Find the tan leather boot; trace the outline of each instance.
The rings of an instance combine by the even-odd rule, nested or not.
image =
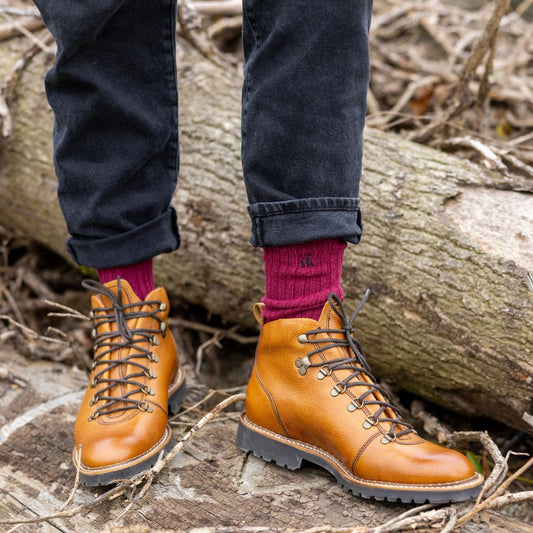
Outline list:
[[[255,455],[292,469],[300,468],[303,459],[318,465],[331,472],[342,486],[365,498],[416,503],[462,501],[475,497],[481,489],[483,477],[475,472],[469,460],[460,453],[435,445],[420,438],[409,424],[402,421],[398,410],[393,407],[371,373],[358,342],[353,336],[352,322],[362,305],[348,318],[340,298],[331,294],[318,322],[310,319],[282,319],[265,324],[262,328],[255,361],[246,396],[246,412],[241,416],[237,437],[237,445],[245,451],[252,451]],[[261,324],[261,304],[255,304],[254,313]]]
[[[177,413],[186,394],[185,375],[179,364],[175,342],[167,327],[169,304],[165,290],[161,287],[154,290],[141,302],[127,282],[119,279],[103,285],[91,280],[83,282],[84,287],[93,291],[91,316],[93,321],[94,357],[90,381],[75,423],[73,460],[80,473],[80,481],[88,485],[104,485],[128,478],[155,464],[159,456],[173,446],[170,428],[167,423],[167,412]],[[77,452],[81,445],[81,456]]]

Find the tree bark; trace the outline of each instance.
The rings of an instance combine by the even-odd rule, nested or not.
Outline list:
[[[366,133],[362,202],[365,222],[364,242],[347,250],[343,279],[349,308],[353,307],[368,287],[373,294],[356,321],[356,332],[377,375],[439,404],[471,414],[485,415],[532,433],[531,419],[533,392],[533,295],[526,282],[526,271],[533,266],[533,183],[527,179],[499,174],[458,158],[370,129]],[[181,170],[179,188],[175,195],[183,243],[180,252],[159,257],[156,264],[157,279],[172,294],[201,305],[230,322],[252,325],[251,304],[261,297],[263,289],[261,252],[248,245],[249,225],[240,161],[240,74],[219,68],[182,41],[178,44],[181,114]],[[64,243],[66,232],[56,199],[51,143],[52,115],[45,102],[41,79],[51,60],[42,54],[36,57],[22,75],[12,107],[15,130],[0,152],[0,221],[19,229],[66,257]],[[0,73],[5,74],[17,56],[2,44]]]

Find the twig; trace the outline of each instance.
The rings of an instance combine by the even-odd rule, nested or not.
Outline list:
[[[76,470],[75,482],[68,498],[63,504],[59,510],[59,511],[63,511],[70,504],[73,499],[76,492],[79,486],[79,480],[81,461],[81,452],[82,448],[80,444],[76,450],[76,460],[75,464],[77,465]]]
[[[393,526],[403,519],[407,518],[419,513],[426,511],[435,507],[435,504],[425,504],[411,509],[395,517],[374,529],[373,533],[384,533],[389,530],[390,527]]]
[[[66,343],[62,340],[46,336],[40,335],[31,329],[24,325],[18,322],[8,315],[0,315],[0,320],[5,320],[16,327],[22,331],[29,340],[40,340],[52,343],[60,344],[64,344]]]
[[[168,321],[169,325],[174,326],[180,326],[186,328],[215,335],[221,333],[223,338],[227,338],[241,344],[254,344],[258,342],[258,336],[247,336],[241,335],[235,332],[235,326],[228,329],[218,328],[201,323],[186,320],[179,318],[169,318]]]
[[[194,8],[199,14],[211,16],[228,15],[237,15],[242,14],[242,0],[215,0],[211,1],[193,1],[192,4]]]
[[[222,350],[222,345],[219,343],[222,337],[222,333],[217,333],[211,338],[201,344],[198,348],[196,352],[196,359],[195,372],[199,375],[203,360],[203,356],[206,350],[213,345]]]
[[[401,17],[408,18],[404,16],[410,11],[413,10],[413,6],[410,4],[404,4],[402,6],[390,9],[378,15],[373,17],[371,24],[370,33],[371,36],[377,32],[381,27],[389,24],[393,21]]]
[[[15,384],[21,388],[25,388],[28,382],[23,378],[15,374],[10,370],[4,366],[0,366],[0,380],[5,380]]]
[[[220,52],[212,42],[206,38],[202,30],[200,18],[191,0],[178,0],[177,17],[181,30],[180,34],[204,55],[208,59],[224,68],[231,64],[235,64],[236,60],[231,56]]]
[[[5,330],[0,333],[0,343],[3,343],[17,335],[16,331],[12,330]]]
[[[485,509],[492,509],[501,507],[520,502],[527,501],[533,501],[533,491],[524,491],[516,493],[508,493],[504,495],[499,496],[486,505]]]
[[[445,32],[441,28],[438,24],[438,15],[434,13],[429,17],[420,17],[420,23],[422,26],[433,39],[436,43],[440,45],[447,55],[452,55],[454,51],[453,46],[449,40]]]
[[[494,463],[494,467],[491,473],[485,482],[480,496],[486,494],[490,495],[503,481],[506,477],[508,472],[508,466],[507,462],[494,442],[486,432],[464,431],[466,432],[454,432],[448,442],[452,445],[462,441],[476,441],[480,442],[491,457]]]
[[[59,303],[54,301],[45,299],[44,303],[50,306],[66,311],[66,313],[48,313],[48,316],[53,317],[66,317],[75,318],[86,321],[90,321],[90,318],[82,313],[72,308]]]
[[[425,140],[443,126],[443,123],[451,119],[470,104],[472,97],[469,90],[469,82],[475,76],[477,68],[480,64],[487,52],[491,53],[492,49],[494,48],[499,27],[502,18],[509,8],[510,0],[495,0],[494,8],[488,23],[475,44],[471,53],[461,70],[454,88],[452,102],[444,115],[421,130],[410,136],[410,140],[415,140],[421,142]],[[483,77],[488,76],[492,63],[490,59],[486,64]],[[477,100],[478,101],[483,97],[482,90],[480,89]]]
[[[17,8],[9,6],[0,6],[0,12],[18,16],[29,17],[40,17],[40,14],[38,10],[30,9],[25,9]]]
[[[23,282],[31,289],[41,298],[50,300],[57,296],[48,285],[34,272],[27,268],[23,267],[16,270],[21,273]]]
[[[516,13],[520,16],[523,16],[528,9],[533,5],[533,0],[525,0],[515,9]]]
[[[406,90],[399,99],[395,105],[391,110],[392,113],[399,112],[406,105],[407,105],[414,95],[420,88],[431,85],[439,81],[438,76],[431,75],[413,81],[409,85]]]
[[[476,504],[473,509],[460,517],[457,522],[457,526],[461,526],[469,521],[481,511],[486,508],[497,499],[496,498],[502,494],[513,481],[532,466],[533,466],[533,457],[498,487],[491,496],[490,496],[485,500]],[[533,494],[533,491],[529,492]]]
[[[32,32],[44,27],[44,22],[39,18],[30,18],[20,21],[13,19],[9,14],[0,11],[0,16],[1,16],[8,21],[8,25],[3,26],[0,30],[0,40],[11,37],[19,33],[24,35],[36,45],[42,48],[46,53],[50,53],[51,51],[46,44],[35,36]]]
[[[153,468],[154,473],[158,473],[166,465],[193,439],[197,432],[207,424],[223,410],[230,405],[237,402],[245,400],[245,394],[240,393],[233,395],[219,403],[194,426],[166,456],[159,466],[156,464]]]
[[[69,339],[68,335],[66,333],[59,329],[51,326],[48,326],[45,332],[47,334],[52,332],[54,333],[65,340],[68,341]]]
[[[19,35],[26,32],[30,33],[37,30],[41,29],[44,25],[42,20],[34,18],[30,18],[19,21],[13,21],[9,23],[0,25],[0,41],[3,41]]]
[[[207,34],[210,39],[214,40],[221,36],[230,35],[235,36],[239,35],[242,27],[243,20],[241,15],[230,17],[225,17],[218,19],[212,24],[207,28]]]
[[[241,385],[241,386],[224,389],[213,389],[208,392],[203,398],[191,406],[187,408],[172,416],[169,420],[171,422],[175,420],[180,419],[184,415],[196,409],[201,405],[207,402],[209,399],[218,394],[222,395],[227,394],[242,393],[245,389],[247,385]]]
[[[171,420],[173,420],[181,417],[191,411],[195,409],[204,403],[220,391],[214,390],[210,390],[208,394],[202,398],[202,399],[186,409],[181,411],[172,417]]]
[[[0,290],[4,295],[14,314],[18,322],[24,327],[26,327],[25,322],[16,302],[8,288],[0,281]]]
[[[440,147],[444,148],[452,146],[460,146],[473,148],[477,152],[482,155],[489,168],[493,168],[502,172],[508,175],[508,168],[503,162],[500,156],[495,153],[495,151],[484,144],[480,140],[467,136],[465,137],[457,137],[449,139],[445,139],[439,142]]]
[[[457,517],[458,513],[456,508],[451,508],[446,525],[441,531],[441,533],[449,533],[453,531],[454,530],[457,523]]]
[[[507,141],[507,144],[512,145],[518,145],[533,139],[533,131],[518,137]]]

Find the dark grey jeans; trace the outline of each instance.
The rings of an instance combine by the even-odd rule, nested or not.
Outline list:
[[[170,203],[176,185],[179,163],[175,38],[176,0],[34,0],[58,44],[57,61],[46,77],[47,96],[55,114],[54,142],[59,201],[71,236],[67,248],[79,264],[101,268],[133,263],[179,247],[179,237],[175,212]],[[358,196],[361,171],[362,139],[369,77],[368,32],[372,7],[372,0],[244,0],[243,44],[246,59],[242,112],[242,160],[252,226],[252,245],[273,246],[327,238],[340,238],[357,244],[362,230]]]

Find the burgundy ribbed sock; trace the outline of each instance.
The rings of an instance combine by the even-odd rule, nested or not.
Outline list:
[[[344,251],[346,247],[346,243],[338,239],[326,239],[300,244],[284,246],[264,247],[265,281],[265,295],[262,301],[265,305],[263,313],[264,321],[268,322],[282,318],[310,318],[318,320],[329,293],[333,292],[343,299],[343,291],[340,284]]]
[[[103,284],[116,279],[118,276],[129,283],[135,293],[141,300],[145,299],[147,294],[155,288],[153,273],[152,258],[135,264],[102,269],[98,269],[99,280]]]

